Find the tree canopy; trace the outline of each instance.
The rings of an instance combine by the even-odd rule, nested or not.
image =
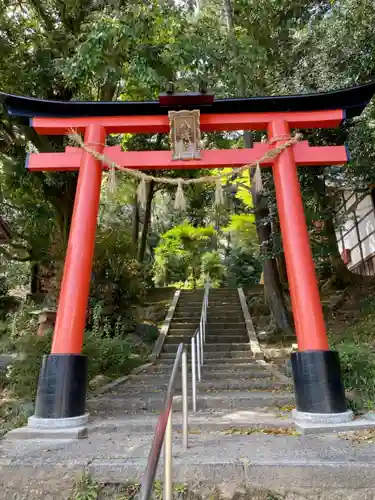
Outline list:
[[[198,2],[165,0],[103,2],[99,0],[24,0],[0,0],[0,91],[56,100],[154,100],[171,80],[179,91],[196,90],[204,83],[219,97],[266,95],[327,90],[366,82],[375,78],[375,4],[369,0],[296,0],[204,0]],[[284,307],[280,285],[285,279],[282,248],[272,178],[269,173],[262,175],[266,188],[261,199],[255,199],[248,173],[225,185],[226,200],[223,206],[214,207],[214,187],[193,186],[187,190],[187,211],[181,214],[173,211],[173,194],[164,186],[150,184],[145,206],[141,206],[136,194],[137,184],[118,176],[116,195],[109,197],[103,186],[92,294],[97,300],[118,303],[124,300],[119,290],[132,289],[124,295],[129,298],[140,293],[141,287],[193,282],[192,287],[209,274],[221,284],[242,285],[257,283],[264,266],[266,288],[278,290],[280,300],[270,309]],[[67,138],[39,136],[0,109],[0,214],[9,224],[12,239],[0,248],[2,273],[9,276],[10,265],[23,270],[24,278],[16,282],[29,283],[31,293],[46,292],[56,297],[70,227],[77,177],[74,173],[27,173],[24,167],[26,153],[32,151],[61,151],[67,144]],[[305,132],[311,142],[324,144],[348,142],[352,160],[346,170],[320,167],[299,170],[308,222],[319,272],[326,277],[335,273],[344,282],[353,278],[343,268],[337,252],[332,216],[335,193],[344,186],[357,189],[373,182],[375,158],[374,135],[375,109],[372,103],[359,119],[353,120],[337,131]],[[124,149],[151,150],[169,148],[167,135],[126,135],[109,137],[110,144],[121,144]],[[205,149],[242,147],[260,135],[239,133],[204,134],[203,140]],[[326,220],[325,237],[316,239],[313,224],[314,220]],[[115,286],[103,289],[104,280],[110,280]],[[185,171],[186,176],[200,175],[201,171]],[[277,326],[287,329],[286,323],[276,319]],[[327,192],[327,180],[337,188]]]

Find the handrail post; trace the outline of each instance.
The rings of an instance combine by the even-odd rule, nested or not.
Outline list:
[[[164,402],[163,407],[158,419],[153,440],[147,462],[145,473],[143,478],[139,495],[139,500],[150,500],[153,486],[162,447],[164,442],[165,462],[164,461],[165,489],[165,499],[172,500],[172,412],[174,388],[175,380],[180,368],[183,353],[185,346],[181,342],[178,347],[167,389]]]
[[[196,342],[197,360],[197,366],[198,382],[201,382],[201,359],[200,355],[201,351],[200,344],[200,335],[198,330],[198,334],[196,336]]]
[[[184,346],[182,357],[182,399],[183,421],[183,446],[186,450],[188,447],[188,378],[187,355],[187,350]]]
[[[195,340],[194,336],[191,340],[191,358],[192,378],[192,396],[193,408],[193,412],[196,412],[196,353]]]
[[[165,454],[164,467],[164,500],[172,500],[173,498],[172,470],[172,405],[169,413],[164,442],[164,450]]]
[[[200,336],[200,363],[202,367],[203,365],[203,319],[201,319],[199,331],[198,335]]]
[[[206,340],[206,333],[207,317],[207,308],[206,306],[205,313],[205,319],[204,328],[204,332],[205,342]]]

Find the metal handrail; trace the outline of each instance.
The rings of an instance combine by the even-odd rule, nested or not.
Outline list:
[[[164,441],[165,449],[165,465],[164,498],[167,500],[172,500],[172,477],[171,473],[172,449],[172,407],[175,381],[180,364],[182,363],[182,389],[183,423],[183,447],[188,448],[188,407],[187,384],[187,351],[185,346],[182,342],[178,347],[167,389],[162,411],[160,413],[147,463],[147,466],[141,486],[139,497],[140,500],[148,500],[151,495],[162,446]]]
[[[207,310],[208,306],[208,299],[210,286],[210,282],[208,280],[205,284],[205,288],[199,327],[195,332],[191,340],[191,350],[192,388],[192,394],[193,412],[196,412],[197,407],[196,402],[196,397],[197,391],[196,387],[197,381],[201,383],[201,368],[203,365],[204,355],[204,351],[203,347],[205,343],[206,337]]]
[[[153,440],[139,494],[139,500],[149,500],[151,495],[159,461],[162,446],[164,441],[165,462],[164,460],[164,500],[172,500],[173,495],[172,486],[172,412],[174,389],[177,374],[180,364],[182,365],[182,377],[183,447],[188,449],[188,396],[187,392],[188,380],[188,374],[187,351],[185,344],[180,343],[178,347],[171,374],[169,380],[166,394],[162,410],[159,416]],[[192,390],[193,411],[196,412],[196,381],[198,373],[198,380],[201,381],[201,367],[203,364],[203,345],[205,341],[209,288],[210,290],[210,283],[206,282],[199,327],[194,334],[191,340]]]

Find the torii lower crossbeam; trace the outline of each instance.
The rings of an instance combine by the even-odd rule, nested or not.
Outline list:
[[[145,170],[202,169],[212,169],[230,167],[234,168],[255,162],[271,149],[271,145],[260,143],[256,143],[252,149],[211,150],[201,151],[201,160],[177,161],[172,161],[170,151],[122,151],[120,146],[105,147],[103,153],[107,158],[121,167],[132,169]],[[342,165],[348,161],[347,149],[343,146],[317,147],[311,147],[306,140],[291,146],[297,166]],[[67,147],[65,153],[33,153],[29,155],[26,165],[30,171],[74,171],[79,170],[84,153],[80,148]],[[269,160],[261,163],[261,167],[271,167],[275,161]]]

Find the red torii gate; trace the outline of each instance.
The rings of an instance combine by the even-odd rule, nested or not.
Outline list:
[[[39,135],[67,135],[73,129],[83,133],[85,144],[121,166],[134,169],[179,169],[237,167],[257,160],[272,147],[283,145],[293,128],[305,129],[338,127],[345,118],[360,114],[375,92],[375,82],[362,86],[329,93],[261,98],[213,100],[207,103],[207,96],[192,94],[179,94],[161,98],[161,102],[132,103],[120,102],[55,102],[0,94],[0,98],[11,115],[30,120],[30,124]],[[81,354],[84,334],[102,176],[102,163],[80,148],[67,147],[64,153],[30,153],[26,167],[31,171],[79,171],[75,202],[51,352],[43,361],[38,387],[35,414],[29,421],[30,426],[64,427],[73,427],[84,426],[87,421],[85,410],[87,375],[87,358]],[[298,412],[303,416],[333,415],[337,421],[351,419],[347,411],[338,355],[329,349],[297,173],[297,166],[341,165],[349,161],[346,146],[311,147],[305,140],[286,149],[273,161],[265,162],[262,167],[272,166],[299,352],[292,354],[292,364]],[[171,151],[123,152],[119,146],[106,147],[106,137],[112,133],[166,133],[170,130],[167,112],[171,109],[201,109],[200,127],[202,131],[267,130],[270,144],[256,143],[252,149],[203,151],[201,160],[172,161]]]

